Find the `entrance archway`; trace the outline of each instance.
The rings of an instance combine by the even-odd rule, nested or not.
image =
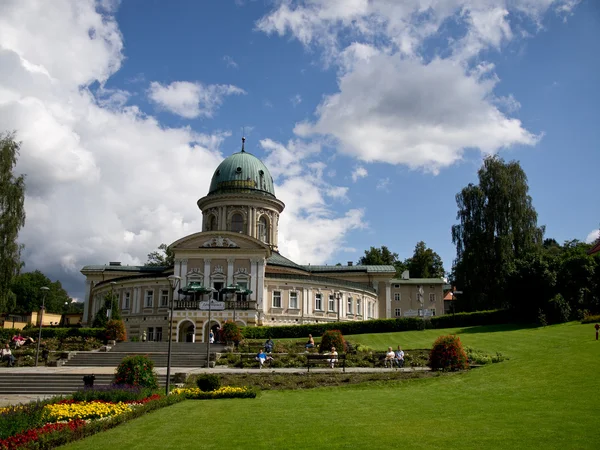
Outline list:
[[[195,342],[195,324],[189,320],[185,320],[179,325],[178,330],[178,342]]]
[[[219,335],[218,331],[220,328],[220,324],[218,321],[214,320],[211,319],[210,324],[210,329],[208,326],[208,322],[205,322],[203,329],[203,342],[208,342],[209,338],[209,330],[212,330],[214,335],[214,343],[219,342]]]

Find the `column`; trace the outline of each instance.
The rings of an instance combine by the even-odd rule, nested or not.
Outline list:
[[[181,272],[180,277],[181,275],[180,287],[183,287],[187,285],[187,266],[188,260],[186,259],[182,259],[181,262]]]
[[[261,257],[258,262],[258,266],[257,287],[257,301],[260,305],[263,303],[264,291],[264,277],[265,259]]]
[[[306,314],[309,315],[313,315],[314,305],[314,299],[313,290],[309,288],[307,289],[306,310]]]
[[[387,280],[386,284],[385,293],[385,302],[386,314],[385,318],[390,318],[392,317],[391,310],[391,282]]]
[[[226,208],[225,206],[221,206],[220,208],[219,206],[220,220],[221,226],[218,228],[221,230],[227,230],[226,212]]]
[[[204,286],[209,287],[211,287],[211,283],[210,276],[211,273],[210,268],[211,260],[209,259],[204,259]]]
[[[90,299],[91,285],[91,281],[87,279],[86,278],[85,285],[85,289],[84,310],[82,320],[82,324],[87,324],[88,322],[88,316],[90,312]]]
[[[233,284],[233,278],[234,264],[235,258],[227,258],[227,285],[229,285]]]
[[[256,258],[252,258],[251,261],[250,284],[250,288],[253,292],[250,297],[250,300],[256,301],[257,297],[257,287],[258,265],[258,261]]]

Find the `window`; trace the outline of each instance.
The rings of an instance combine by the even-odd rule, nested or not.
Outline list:
[[[395,317],[401,317],[401,310],[400,308],[396,308],[395,311]]]
[[[161,290],[160,299],[160,306],[162,307],[166,307],[168,306],[169,296],[169,291],[167,290]]]
[[[281,291],[273,291],[273,297],[272,304],[274,308],[280,308],[282,307],[281,302]]]
[[[162,341],[162,327],[157,327],[156,329],[156,333],[155,340],[158,342]]]
[[[153,327],[149,327],[147,333],[147,340],[150,341],[154,341],[154,329]]]
[[[245,278],[242,282],[242,280],[234,279],[234,284],[238,284],[239,290],[247,290],[248,288],[248,282]],[[248,296],[248,294],[236,294],[236,297],[237,301],[246,301]]]
[[[367,310],[368,314],[368,318],[371,318],[372,317],[371,310],[372,312],[372,307],[371,303],[368,303],[368,312]]]
[[[215,215],[210,215],[209,217],[207,230],[210,231],[216,231],[217,229],[217,219]]]
[[[322,294],[319,293],[315,295],[315,310],[320,311],[324,310],[323,309],[322,300]]]
[[[146,290],[145,302],[144,306],[148,308],[149,308],[153,307],[154,291],[150,290],[148,290],[147,292]]]
[[[433,309],[430,309],[431,313],[431,316],[435,316],[436,315],[435,312],[435,308],[431,308]]]
[[[266,218],[264,215],[260,217],[258,224],[258,239],[262,241],[262,242],[269,243],[269,236],[268,223]]]
[[[335,311],[335,302],[334,295],[330,294],[329,296],[328,307],[328,311]]]
[[[289,293],[289,308],[292,309],[298,309],[298,303],[297,292],[292,291],[292,292]]]
[[[243,217],[240,213],[236,213],[232,215],[231,224],[231,231],[234,232],[243,232]]]
[[[436,294],[434,293],[430,293],[429,295],[429,299],[432,303],[436,301]]]
[[[130,292],[126,292],[122,295],[124,295],[123,302],[123,309],[128,310],[130,309]]]
[[[353,314],[353,301],[352,297],[348,297],[347,302],[347,314]]]
[[[213,283],[213,287],[215,290],[212,295],[213,296],[213,300],[220,301],[221,299],[221,294],[219,291],[224,287],[224,283],[220,281],[214,281]]]
[[[357,302],[356,309],[356,314],[358,315],[362,315],[361,303],[361,299],[357,299],[356,304]]]
[[[399,284],[395,284],[394,287],[395,288],[400,288],[400,285]]]
[[[399,293],[394,293],[394,300],[396,301],[400,301],[401,299],[401,294]]]

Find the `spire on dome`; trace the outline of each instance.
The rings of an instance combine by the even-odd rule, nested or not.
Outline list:
[[[241,152],[245,152],[245,137],[242,137],[242,147]]]

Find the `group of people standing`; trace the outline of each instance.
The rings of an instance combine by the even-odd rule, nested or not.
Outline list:
[[[386,368],[389,364],[390,368],[395,367],[400,368],[404,367],[404,353],[399,344],[397,351],[393,350],[391,346],[389,347],[385,357],[385,361],[384,361]]]

